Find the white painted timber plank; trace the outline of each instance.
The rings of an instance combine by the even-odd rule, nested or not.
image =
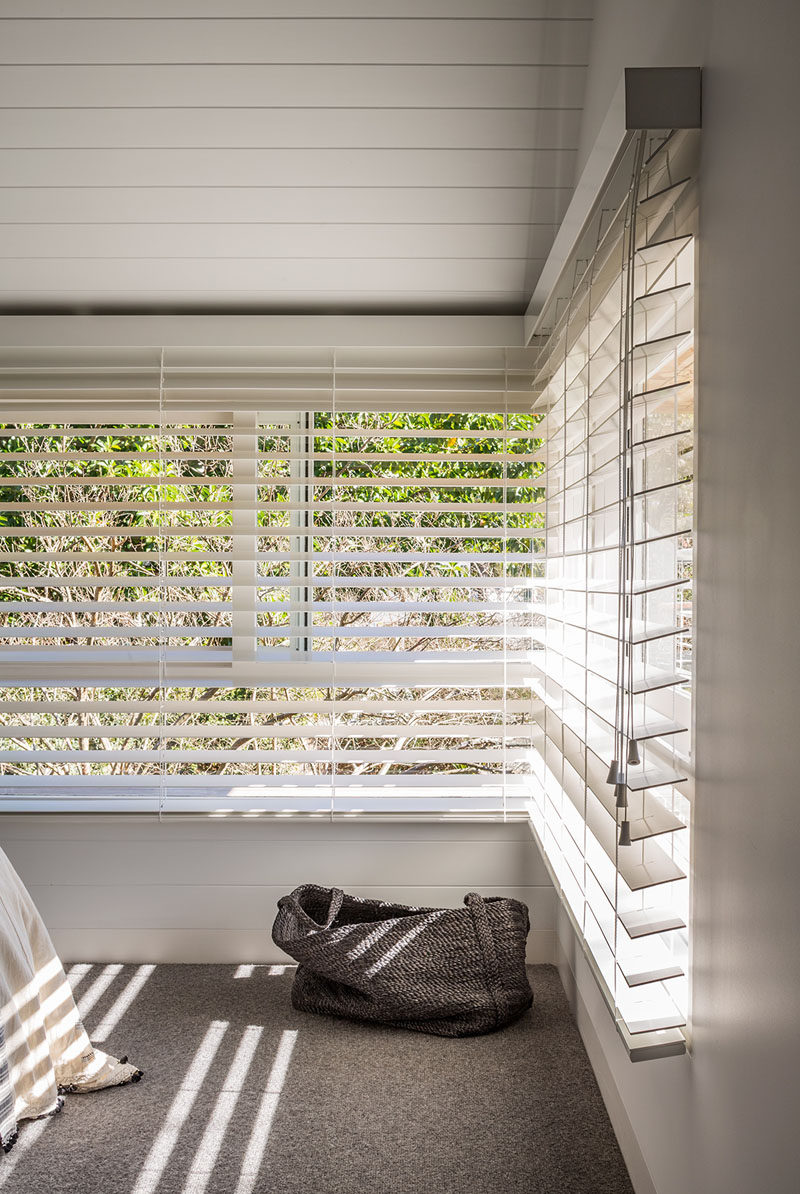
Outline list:
[[[472,187],[490,184],[498,187],[571,186],[574,173],[575,150],[411,149],[317,149],[167,149],[145,148],[139,149],[6,149],[0,164],[0,184],[30,187],[73,184],[91,187],[123,186],[134,187],[251,187],[255,186],[314,187],[339,182],[348,186]]]
[[[535,187],[530,190],[496,187],[490,178],[482,186],[470,188],[435,187],[335,186],[330,183],[318,188],[265,187],[235,188],[224,186],[209,188],[169,187],[145,188],[66,186],[63,180],[51,188],[7,187],[1,191],[0,221],[21,222],[226,222],[393,222],[492,223],[559,222],[571,195],[571,188]]]
[[[406,260],[365,259],[268,261],[248,260],[158,260],[143,258],[136,260],[104,259],[80,259],[6,260],[0,281],[0,293],[20,294],[70,292],[109,294],[200,293],[267,294],[285,291],[303,292],[332,291],[349,293],[410,291],[451,292],[523,292],[526,266],[521,261],[448,259]]]
[[[343,17],[319,17],[312,21],[282,17],[262,16],[257,18],[233,20],[162,18],[157,19],[21,20],[9,22],[3,32],[0,62],[13,64],[244,63],[345,63],[520,64],[543,63],[559,65],[586,64],[590,29],[588,22],[473,19],[445,20],[428,17],[423,21],[401,17],[374,21]]]
[[[217,930],[209,929],[119,929],[66,928],[52,930],[52,938],[56,949],[64,963],[86,962],[229,964],[234,967],[242,963],[293,964],[291,959],[274,945],[268,930],[246,929]],[[532,928],[527,941],[527,960],[530,964],[554,962],[556,939],[554,931]],[[113,987],[107,992],[111,998]]]
[[[486,0],[233,0],[225,5],[224,20],[258,17],[324,18],[332,16],[377,19],[407,17],[460,19],[486,17]],[[0,15],[5,18],[150,18],[220,18],[220,0],[2,0]],[[491,11],[492,19],[589,19],[593,16],[594,0],[494,0]]]
[[[411,880],[416,885],[448,886],[465,884],[537,886],[550,884],[547,873],[533,842],[496,842],[420,841],[413,844],[389,838],[365,844],[351,841],[269,842],[126,841],[122,835],[111,847],[94,842],[20,841],[7,843],[5,853],[28,886],[85,884],[90,877],[92,884],[112,886],[118,881],[132,885],[196,885],[201,881],[208,886],[276,884],[290,888],[310,879],[328,886],[341,885],[345,875],[349,883],[400,886]]]
[[[538,107],[578,107],[582,105],[585,69],[579,66],[475,66],[227,65],[62,66],[6,66],[0,74],[0,107],[81,106],[93,107],[240,106],[301,108],[333,105],[364,107],[529,107],[534,96]]]
[[[0,145],[8,148],[43,147],[161,147],[387,148],[399,148],[576,149],[579,139],[581,112],[575,108],[501,110],[473,108],[443,109],[367,109],[330,107],[270,110],[246,108],[141,108],[116,109],[52,108],[9,109],[0,123]]]
[[[142,885],[88,886],[64,886],[54,884],[48,887],[32,886],[28,889],[48,928],[155,929],[214,929],[221,930],[270,928],[276,914],[278,899],[292,889],[288,885],[227,887]],[[342,882],[350,894],[414,907],[459,907],[462,903],[468,886],[391,886],[350,883],[342,875]],[[556,897],[552,887],[501,887],[497,885],[482,886],[473,884],[470,889],[485,895],[498,895],[521,900],[529,907],[532,923],[541,929],[554,930]]]
[[[318,259],[348,257],[408,258],[445,257],[526,259],[529,255],[544,259],[554,234],[556,225],[482,224],[441,225],[437,224],[220,224],[52,224],[32,225],[24,224],[0,224],[0,257],[93,257],[136,258],[142,257],[199,258],[309,258]]]
[[[394,842],[532,842],[527,820],[479,823],[460,821],[396,821],[390,824],[365,819],[339,820],[315,819],[233,818],[222,821],[202,816],[156,818],[111,813],[71,814],[62,813],[25,815],[0,813],[0,839],[4,843],[12,841],[77,841],[110,842],[121,840],[146,841],[176,841],[251,842],[255,841],[306,842],[372,842],[390,840]]]

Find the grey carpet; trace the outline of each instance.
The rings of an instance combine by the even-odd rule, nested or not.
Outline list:
[[[289,1002],[293,971],[275,975],[267,965],[237,979],[235,966],[158,965],[103,1044],[110,1053],[128,1053],[147,1073],[138,1085],[68,1099],[62,1113],[46,1121],[22,1125],[17,1147],[0,1162],[1,1194],[387,1194],[633,1194],[628,1175],[554,967],[531,967],[536,1006],[514,1025],[495,1035],[453,1041],[296,1013]],[[138,968],[127,965],[117,973],[85,1018],[90,1033],[105,1021]],[[76,996],[89,995],[106,968],[96,964],[77,983]],[[294,1041],[283,1083],[274,1063],[278,1052],[284,1057]],[[208,1067],[204,1077],[198,1051],[205,1038]]]

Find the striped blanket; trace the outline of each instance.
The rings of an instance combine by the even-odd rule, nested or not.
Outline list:
[[[93,1048],[84,1029],[66,975],[41,918],[28,893],[5,854],[0,849],[0,1146],[7,1152],[15,1140],[18,1120],[54,1114],[63,1104],[62,1092],[88,1091],[138,1080],[142,1073],[136,1067]]]

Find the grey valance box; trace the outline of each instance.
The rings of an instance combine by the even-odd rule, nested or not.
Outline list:
[[[361,898],[308,883],[282,898],[273,928],[274,943],[299,962],[291,999],[298,1010],[340,1016],[444,1036],[466,1036],[494,1031],[517,1018],[534,1000],[525,968],[525,945],[529,927],[528,907],[517,900],[468,894],[461,908],[417,908]]]

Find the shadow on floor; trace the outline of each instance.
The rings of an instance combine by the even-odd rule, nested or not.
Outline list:
[[[531,967],[535,1006],[519,1022],[494,1035],[452,1040],[295,1013],[290,1003],[292,968],[261,966],[107,966],[100,964],[68,967],[90,1038],[112,1053],[126,1053],[147,1072],[139,1085],[68,1098],[63,1112],[49,1120],[22,1124],[16,1149],[0,1160],[0,1194],[267,1194],[562,1194],[633,1194],[626,1170],[554,967]]]

